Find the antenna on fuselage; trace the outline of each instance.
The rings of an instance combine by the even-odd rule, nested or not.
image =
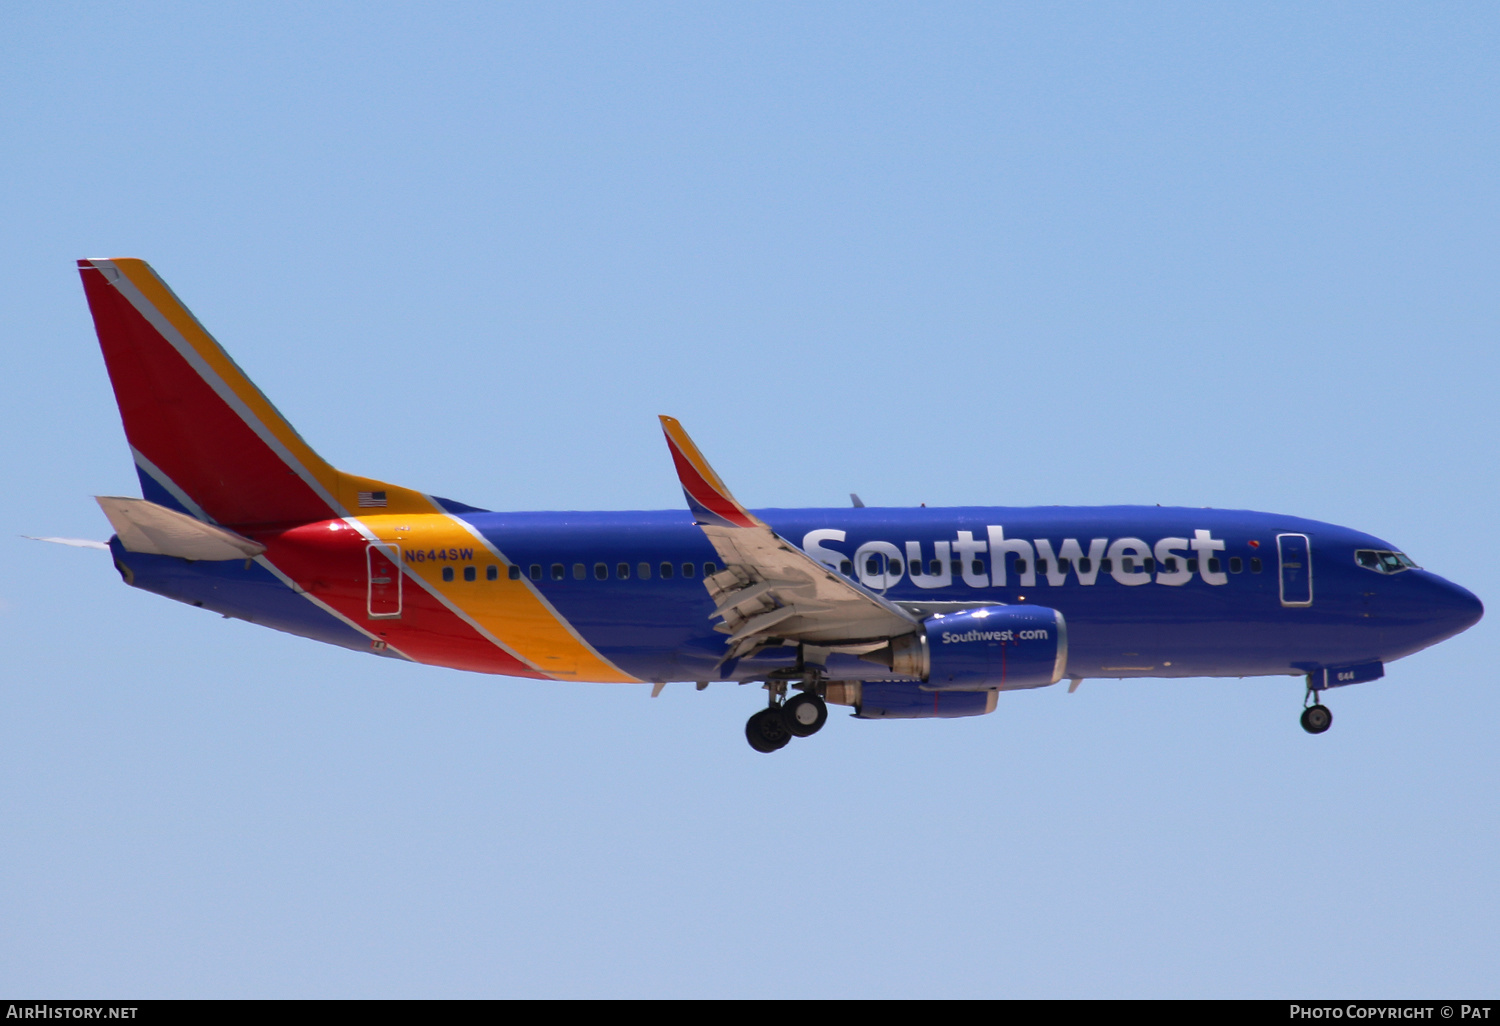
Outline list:
[[[851,492],[850,497],[853,507],[858,508],[865,508],[865,504],[858,494]]]

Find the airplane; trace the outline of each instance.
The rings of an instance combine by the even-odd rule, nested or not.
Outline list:
[[[745,723],[749,746],[765,754],[820,731],[835,704],[863,719],[957,718],[991,713],[1005,692],[1097,678],[1303,677],[1302,727],[1318,735],[1331,726],[1326,690],[1382,678],[1385,665],[1466,630],[1484,614],[1480,600],[1372,535],[1327,523],[1262,512],[1156,506],[892,508],[865,507],[749,510],[735,498],[676,419],[659,418],[687,505],[676,511],[496,512],[335,469],[316,454],[144,261],[80,259],[78,268],[141,484],[142,497],[97,497],[115,532],[107,543],[46,539],[108,548],[126,584],[220,614],[373,655],[491,674],[561,681],[652,684],[654,696],[669,682],[760,684],[767,700]]]

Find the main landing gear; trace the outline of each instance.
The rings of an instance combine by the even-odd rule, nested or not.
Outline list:
[[[752,715],[746,723],[746,738],[751,747],[758,752],[769,753],[786,746],[793,737],[808,737],[822,728],[828,717],[827,705],[815,690],[806,690],[789,699],[785,699],[785,682],[775,682],[766,686],[770,693],[768,707]]]
[[[1304,710],[1300,718],[1300,722],[1303,729],[1310,734],[1320,734],[1327,731],[1331,727],[1332,719],[1332,714],[1328,707],[1321,704],[1319,692],[1313,688],[1310,677],[1304,705]]]

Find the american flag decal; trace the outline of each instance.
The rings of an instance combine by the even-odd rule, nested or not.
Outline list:
[[[358,508],[383,508],[387,506],[387,493],[383,491],[360,491],[358,495]]]

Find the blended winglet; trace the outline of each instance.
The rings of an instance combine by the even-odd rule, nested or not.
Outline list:
[[[834,651],[858,654],[870,651],[891,637],[911,633],[916,622],[913,615],[809,556],[803,549],[780,536],[736,501],[675,418],[660,416],[687,501],[695,519],[718,554],[724,569],[702,579],[715,607],[712,616],[724,620],[716,629],[728,634],[721,667],[773,646],[808,644],[824,650],[824,657]]]
[[[698,524],[748,528],[766,526],[736,500],[706,460],[678,421],[670,416],[660,415],[660,420],[688,503]]]

